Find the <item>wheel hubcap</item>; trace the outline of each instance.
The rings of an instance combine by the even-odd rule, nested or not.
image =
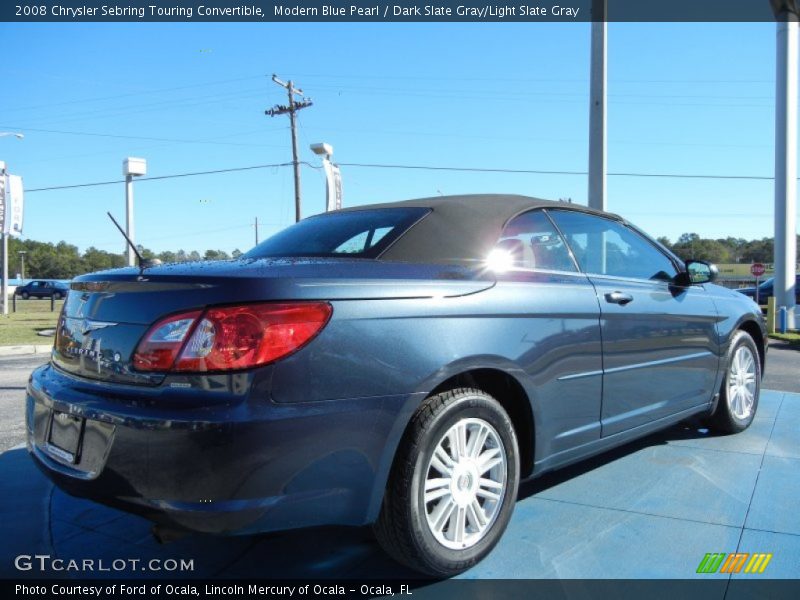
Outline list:
[[[507,459],[505,450],[497,431],[485,420],[474,418],[467,418],[459,421],[448,430],[438,442],[428,465],[424,487],[424,504],[427,524],[432,534],[439,543],[451,549],[463,549],[475,545],[487,534],[496,519],[504,500],[507,476]]]
[[[731,413],[740,420],[749,418],[753,410],[756,391],[756,367],[755,358],[751,350],[745,346],[741,346],[736,351],[731,361],[728,378],[728,388],[727,399]]]

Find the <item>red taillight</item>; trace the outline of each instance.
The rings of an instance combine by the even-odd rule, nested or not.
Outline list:
[[[149,330],[138,346],[133,360],[135,369],[143,371],[166,371],[171,368],[195,322],[202,312],[198,310],[169,316],[155,323]]]
[[[328,322],[333,309],[326,303],[268,303],[216,308],[171,316],[156,323],[147,333],[137,349],[133,359],[136,370],[191,372],[223,371],[245,369],[273,362],[297,350],[313,338]]]

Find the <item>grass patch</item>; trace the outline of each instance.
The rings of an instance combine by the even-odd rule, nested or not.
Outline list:
[[[44,329],[55,329],[60,311],[63,304],[63,300],[55,302],[55,310],[51,312],[49,299],[35,299],[23,300],[18,298],[16,303],[17,311],[13,314],[9,304],[9,316],[0,315],[0,345],[52,344],[54,337],[38,336],[37,332]]]
[[[769,334],[770,339],[781,341],[787,343],[791,345],[800,347],[800,332],[788,332],[784,334],[778,333]]]

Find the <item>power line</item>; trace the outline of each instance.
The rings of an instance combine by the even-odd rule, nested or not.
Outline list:
[[[340,162],[341,166],[368,168],[403,169],[442,171],[471,172],[484,172],[518,174],[531,174],[585,176],[588,171],[514,169],[500,168],[462,167],[415,165],[381,164],[367,163],[348,163]],[[613,172],[608,172],[607,176],[631,177],[674,178],[703,179],[750,180],[773,180],[773,176],[739,175],[719,175],[697,174]]]
[[[59,106],[75,104],[82,104],[116,99],[135,96],[158,94],[165,92],[182,90],[208,86],[251,80],[260,79],[263,75],[206,82],[174,87],[152,89],[135,92],[124,93],[110,96],[87,98],[70,100],[54,103],[50,102],[46,104],[18,106],[5,109],[7,111],[35,110],[45,108],[51,108],[55,106]]]
[[[349,163],[341,162],[339,166],[361,168],[396,169],[458,172],[551,175],[580,176],[586,176],[589,172],[574,170],[546,170],[472,167],[364,163]],[[658,173],[613,172],[609,172],[607,176],[622,177],[685,179],[739,180],[771,181],[775,178],[771,176],[703,174]],[[236,172],[268,168],[277,168],[294,166],[295,162],[280,163],[239,167],[155,176],[148,176],[137,178],[137,182],[151,181],[205,175]],[[26,193],[111,185],[124,183],[125,180],[106,181],[54,186],[29,189]],[[320,168],[304,161],[296,162],[312,168]]]
[[[0,125],[0,129],[20,129],[26,132],[33,132],[95,137],[149,141],[170,142],[174,143],[201,144],[244,146],[273,147],[281,147],[276,145],[230,142],[222,142],[215,139],[206,140],[204,139],[197,139],[193,140],[169,138],[102,133],[75,131],[58,130],[23,127],[13,127],[4,125]],[[285,128],[279,127],[266,130],[267,131],[277,131]],[[222,137],[234,137],[240,134],[221,136]],[[255,133],[255,131],[245,132],[246,133]]]
[[[235,172],[268,168],[274,168],[291,166],[294,163],[275,163],[277,164],[256,165],[244,167],[240,167],[203,171],[156,176],[146,176],[137,178],[137,182],[159,180],[204,175]],[[114,180],[110,181],[96,182],[35,188],[26,190],[27,194],[38,192],[80,188],[110,185],[125,183],[125,180]]]

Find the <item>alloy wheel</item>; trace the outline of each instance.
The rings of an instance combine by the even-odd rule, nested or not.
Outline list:
[[[755,400],[757,369],[754,356],[750,348],[746,346],[740,346],[733,355],[729,369],[727,398],[731,412],[737,419],[742,420],[749,418],[752,412]]]
[[[438,542],[448,548],[461,550],[475,545],[487,534],[499,514],[506,492],[508,472],[508,459],[499,434],[488,422],[477,418],[464,418],[455,423],[439,440],[429,462],[424,483],[424,500],[426,520],[431,533]]]

